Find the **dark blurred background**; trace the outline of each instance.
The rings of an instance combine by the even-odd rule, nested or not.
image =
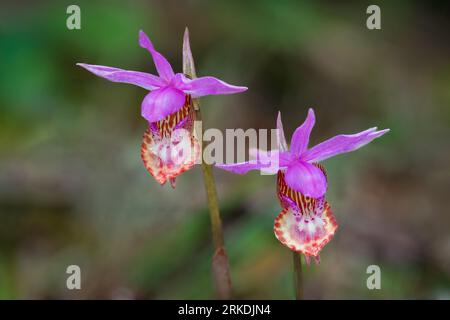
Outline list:
[[[250,87],[245,94],[202,99],[205,128],[274,128],[278,109],[282,111],[287,137],[304,120],[308,106],[316,109],[317,123],[310,141],[314,144],[339,133],[353,133],[375,126],[392,129],[390,133],[361,150],[325,161],[330,183],[328,197],[340,226],[334,239],[322,252],[322,264],[304,268],[305,298],[434,298],[450,299],[450,147],[450,54],[448,5],[435,1],[380,1],[382,30],[366,29],[366,7],[373,2],[358,1],[339,5],[331,1],[191,1],[40,1],[2,2],[0,13],[0,298],[102,298],[195,299],[215,297],[210,274],[211,245],[210,228],[200,167],[179,176],[176,190],[158,185],[145,170],[140,160],[140,143],[147,123],[140,117],[140,103],[147,91],[133,86],[108,82],[75,66],[76,61],[155,73],[149,53],[138,46],[138,29],[146,30],[158,50],[168,58],[176,71],[181,71],[181,50],[184,27],[189,26],[198,75],[214,75],[230,83]],[[252,173],[241,177],[215,169],[236,298],[288,299],[293,298],[291,254],[273,235],[273,221],[280,209],[275,196],[275,177]],[[82,290],[66,290],[66,266],[78,264],[82,271]],[[366,289],[366,267],[373,264],[381,266],[382,290]],[[66,7],[73,3],[81,6],[81,30],[66,29]]]

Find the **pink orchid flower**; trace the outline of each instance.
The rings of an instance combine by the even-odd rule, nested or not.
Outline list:
[[[139,31],[139,43],[141,47],[147,49],[152,56],[157,71],[159,76],[137,71],[129,71],[111,67],[78,63],[78,65],[97,75],[113,82],[118,82],[132,84],[141,87],[150,91],[145,97],[142,103],[141,113],[144,118],[151,123],[161,120],[169,115],[174,113],[181,109],[185,103],[186,95],[196,98],[208,95],[215,95],[239,93],[248,89],[246,87],[234,86],[226,83],[214,77],[207,76],[194,79],[189,79],[181,73],[175,74],[170,64],[164,56],[156,51],[148,36],[143,31]]]
[[[296,129],[292,137],[290,151],[288,149],[279,112],[277,122],[277,130],[278,149],[267,152],[260,150],[249,150],[258,159],[235,164],[221,164],[216,167],[238,174],[244,174],[251,170],[259,170],[269,173],[277,173],[277,195],[283,210],[275,220],[274,231],[277,238],[281,243],[293,250],[304,254],[308,261],[311,256],[319,260],[319,252],[332,238],[337,228],[336,220],[333,215],[329,203],[324,199],[327,188],[327,178],[325,170],[318,162],[339,154],[353,151],[365,145],[389,131],[389,129],[377,131],[377,128],[372,128],[356,134],[348,135],[339,135],[308,149],[310,134],[315,123],[315,117],[313,109],[309,109],[307,118],[303,124]]]
[[[197,98],[208,95],[232,94],[246,91],[247,87],[234,86],[211,76],[200,77],[195,79],[190,79],[180,72],[175,74],[170,64],[164,56],[156,51],[148,36],[143,31],[139,31],[139,45],[149,51],[154,61],[158,76],[138,71],[130,71],[112,67],[80,63],[76,64],[97,75],[111,81],[136,85],[150,91],[142,101],[141,114],[149,123],[149,128],[144,135],[141,151],[142,158],[147,169],[161,185],[169,179],[174,187],[175,177],[193,166],[200,155],[199,150],[199,143],[193,135],[193,123],[195,119],[195,114],[192,104],[192,98]],[[183,129],[190,133],[190,137],[179,133],[174,139],[173,130]],[[185,39],[185,47],[190,53],[189,38]],[[191,148],[190,152],[183,152],[187,147]]]
[[[244,174],[251,170],[269,171],[267,164],[275,160],[279,166],[275,169],[285,171],[285,179],[288,186],[304,195],[308,197],[317,198],[323,197],[327,189],[327,183],[325,175],[314,163],[324,160],[337,155],[355,150],[365,145],[389,131],[389,129],[378,131],[376,127],[351,135],[339,135],[329,139],[313,147],[308,149],[309,140],[310,134],[315,123],[315,115],[313,109],[309,109],[307,117],[304,123],[296,129],[292,137],[290,150],[288,150],[281,120],[281,114],[279,113],[277,121],[278,137],[278,150],[267,152],[259,150],[251,150],[251,154],[256,154],[257,160],[233,164],[227,164],[215,165],[220,168],[238,174]]]

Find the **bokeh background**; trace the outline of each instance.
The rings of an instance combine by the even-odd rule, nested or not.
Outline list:
[[[80,1],[82,30],[66,29],[66,8],[74,1],[2,1],[0,13],[0,298],[84,298],[205,299],[214,297],[210,268],[212,250],[209,221],[200,167],[179,176],[176,190],[158,185],[145,170],[140,159],[140,142],[147,123],[140,116],[140,103],[146,92],[142,88],[108,82],[74,66],[77,61],[155,73],[149,53],[138,46],[138,29],[144,29],[158,48],[180,72],[182,36],[185,26],[190,27],[191,43],[199,75],[213,75],[231,83],[251,88],[244,94],[202,99],[205,128],[274,128],[277,111],[282,110],[287,136],[304,120],[308,106],[316,109],[317,123],[312,136],[312,144],[339,133],[354,133],[373,126],[392,129],[390,133],[359,151],[324,161],[330,179],[328,197],[340,226],[334,240],[322,251],[322,263],[304,268],[305,298],[417,299],[450,299],[450,78],[449,7],[442,1],[376,1],[381,8],[382,30],[370,31],[366,27],[368,1],[339,4],[332,1]],[[280,209],[275,196],[275,177],[253,173],[241,177],[215,169],[236,298],[292,299],[292,255],[273,236],[273,221]],[[66,268],[73,263],[82,269],[82,290],[66,290]],[[366,289],[366,267],[379,264],[382,274],[382,290]]]

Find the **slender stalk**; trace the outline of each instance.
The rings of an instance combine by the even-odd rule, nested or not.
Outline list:
[[[296,300],[301,300],[304,298],[303,295],[303,288],[302,267],[301,256],[299,252],[292,251],[293,253],[294,274],[294,287]]]
[[[230,299],[232,295],[232,287],[227,254],[225,248],[219,208],[216,187],[211,165],[205,163],[202,157],[202,168],[205,186],[207,194],[209,213],[211,222],[211,226],[214,249],[214,253],[212,261],[212,269],[218,298],[223,299]],[[186,28],[184,36],[183,47],[183,73],[192,79],[196,77],[195,66],[190,47],[188,29]],[[202,118],[198,99],[193,99],[193,103],[196,115],[196,121],[202,121]],[[203,138],[201,141],[203,151]]]

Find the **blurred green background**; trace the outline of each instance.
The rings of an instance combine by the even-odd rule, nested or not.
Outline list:
[[[2,2],[0,13],[0,298],[97,298],[196,299],[215,297],[210,271],[211,236],[200,167],[196,167],[178,178],[176,190],[158,185],[145,170],[140,160],[140,143],[147,123],[140,117],[140,103],[146,92],[141,88],[108,82],[75,66],[76,61],[155,73],[149,53],[138,46],[138,29],[144,29],[159,50],[168,58],[176,71],[181,71],[181,49],[184,26],[190,27],[191,43],[199,75],[214,75],[230,83],[250,87],[246,94],[202,99],[205,128],[274,128],[278,109],[282,111],[287,136],[304,120],[308,106],[316,109],[317,123],[310,142],[315,143],[339,133],[354,133],[370,127],[391,128],[390,133],[361,150],[325,161],[330,183],[328,197],[340,226],[334,240],[322,250],[322,264],[304,268],[305,298],[407,298],[450,299],[450,147],[450,54],[448,5],[437,1],[376,1],[381,8],[382,30],[368,31],[366,8],[371,2],[359,1],[339,5],[331,1],[191,1],[75,1],[81,8],[82,30],[66,29],[66,8],[74,1]],[[273,221],[280,209],[275,196],[275,178],[254,173],[239,176],[215,170],[236,298],[289,299],[293,298],[291,254],[273,235]],[[66,290],[66,266],[77,263],[82,269],[82,290]],[[366,289],[366,267],[379,264],[382,274],[382,290]]]

